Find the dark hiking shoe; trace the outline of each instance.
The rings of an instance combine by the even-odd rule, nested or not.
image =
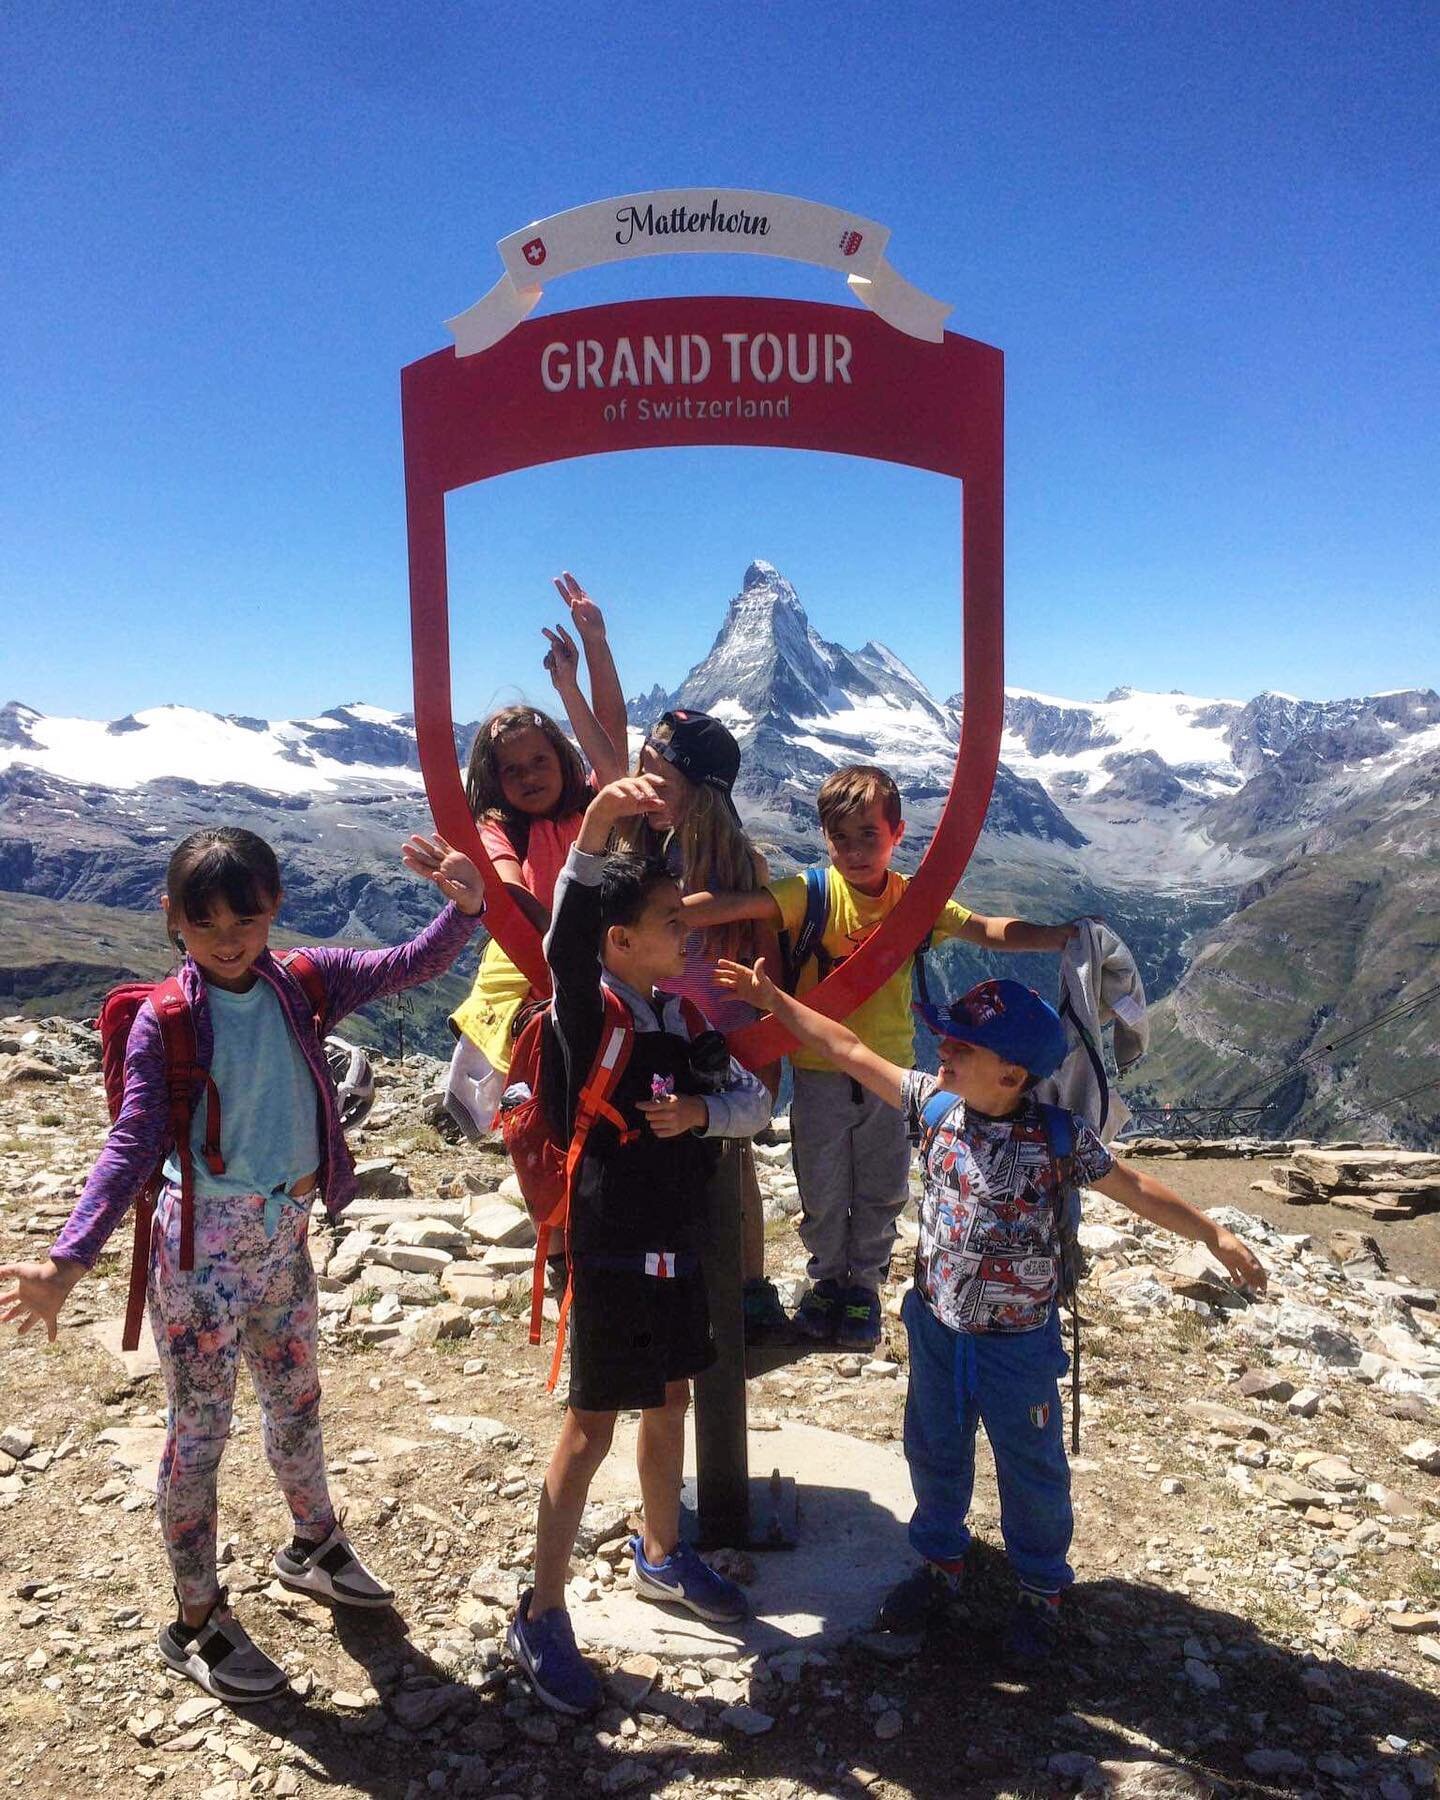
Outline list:
[[[190,1627],[181,1618],[164,1627],[158,1635],[159,1654],[171,1670],[192,1680],[209,1695],[232,1704],[255,1703],[271,1699],[287,1689],[287,1673],[252,1641],[244,1629],[229,1611],[227,1594],[223,1588],[202,1623]]]
[[[1008,1620],[1003,1639],[1004,1660],[1015,1669],[1040,1668],[1052,1659],[1058,1647],[1061,1631],[1060,1595],[1048,1595],[1022,1587]]]
[[[857,1286],[846,1289],[841,1302],[835,1340],[839,1346],[849,1350],[872,1351],[880,1344],[882,1335],[880,1296],[874,1289]]]
[[[924,1561],[885,1596],[876,1619],[876,1630],[903,1636],[915,1635],[952,1614],[960,1595],[963,1579],[963,1562],[944,1568],[934,1562]]]
[[[788,1336],[790,1324],[773,1283],[763,1276],[745,1282],[742,1294],[744,1339],[747,1346],[759,1346],[784,1340]]]
[[[843,1297],[840,1284],[833,1279],[825,1279],[812,1286],[802,1298],[791,1319],[792,1330],[797,1336],[819,1343],[833,1343],[838,1326]]]

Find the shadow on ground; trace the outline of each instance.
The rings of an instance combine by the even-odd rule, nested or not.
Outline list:
[[[462,1683],[415,1647],[398,1615],[336,1615],[337,1636],[383,1698],[362,1710],[343,1713],[293,1698],[243,1715],[295,1748],[294,1771],[339,1790],[400,1800],[408,1793],[508,1794],[570,1788],[646,1796],[692,1779],[697,1792],[774,1783],[781,1793],[906,1793],[934,1800],[1050,1794],[1084,1785],[1126,1797],[1380,1793],[1381,1779],[1406,1779],[1407,1761],[1440,1743],[1440,1698],[1395,1676],[1316,1661],[1235,1614],[1166,1590],[1114,1579],[1080,1584],[1071,1594],[1063,1654],[1041,1674],[1024,1678],[1000,1666],[999,1638],[1014,1587],[1003,1557],[977,1545],[962,1613],[920,1645],[862,1639],[785,1682],[754,1690],[752,1703],[776,1722],[760,1737],[722,1733],[712,1718],[693,1733],[676,1732],[643,1703],[638,1722],[666,1732],[665,1739],[625,1738],[627,1714],[613,1705],[591,1722],[560,1719],[533,1709],[507,1667]]]

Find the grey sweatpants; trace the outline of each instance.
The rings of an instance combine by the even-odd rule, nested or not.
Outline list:
[[[792,1154],[802,1205],[799,1234],[810,1258],[806,1270],[812,1282],[823,1280],[878,1289],[887,1272],[899,1215],[906,1201],[910,1150],[901,1113],[839,1072],[796,1070],[791,1116]]]

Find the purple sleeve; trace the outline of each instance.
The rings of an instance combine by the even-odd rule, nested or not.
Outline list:
[[[450,968],[480,923],[480,915],[467,915],[448,903],[434,921],[412,940],[398,946],[375,950],[323,947],[308,948],[306,953],[325,981],[328,1006],[326,1024],[331,1027],[366,1003],[429,981]]]
[[[126,1047],[124,1096],[121,1109],[72,1213],[50,1251],[51,1259],[70,1261],[91,1269],[108,1239],[158,1167],[169,1141],[169,1104],[163,1043],[158,1020],[148,1003],[137,1011]]]

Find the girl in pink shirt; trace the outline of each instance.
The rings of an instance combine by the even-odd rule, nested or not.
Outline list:
[[[568,571],[554,583],[569,609],[579,645],[562,623],[544,633],[550,645],[544,662],[593,774],[556,720],[527,705],[509,706],[491,715],[477,731],[466,772],[466,795],[497,878],[539,931],[547,929],[555,884],[596,785],[604,785],[626,773],[627,731],[625,707],[600,608]],[[493,938],[485,948],[471,994],[449,1021],[459,1041],[451,1073],[452,1110],[467,1112],[480,1132],[489,1128],[509,1069],[513,1025],[520,1008],[534,996],[527,979]],[[587,700],[578,681],[581,648],[590,678],[591,698]]]

